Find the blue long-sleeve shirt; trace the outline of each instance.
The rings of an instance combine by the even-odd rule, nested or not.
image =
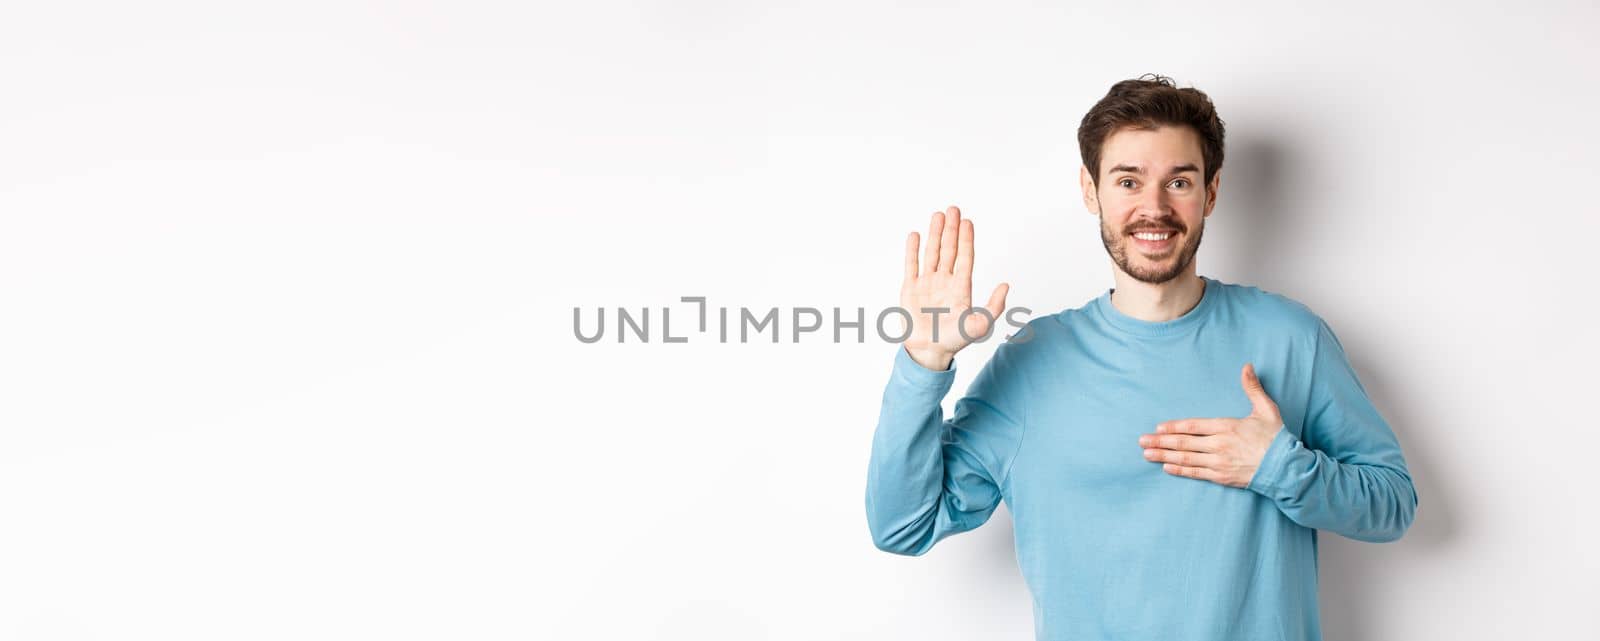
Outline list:
[[[979,527],[1004,500],[1013,518],[1017,559],[1032,597],[1037,640],[1296,641],[1321,639],[1317,600],[1317,529],[1368,542],[1396,541],[1412,523],[1418,499],[1396,437],[1369,400],[1330,326],[1303,304],[1275,293],[1204,277],[1200,303],[1178,319],[1154,323],[1124,315],[1110,303],[1111,289],[1081,307],[1033,319],[993,353],[946,421],[940,404],[953,382],[955,368],[937,372],[919,365],[899,346],[885,391],[867,473],[866,513],[876,547],[902,555],[923,555],[944,537]],[[1283,422],[1247,488],[1173,475],[1145,457],[1137,440],[1162,421],[1187,418],[1245,417],[1251,408],[1238,374],[1251,361],[1267,393],[1279,406]]]

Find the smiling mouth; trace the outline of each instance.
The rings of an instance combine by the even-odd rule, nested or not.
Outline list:
[[[1134,240],[1134,244],[1146,253],[1155,254],[1163,253],[1175,245],[1175,237],[1178,233],[1174,230],[1167,229],[1163,230],[1138,230],[1129,234]]]

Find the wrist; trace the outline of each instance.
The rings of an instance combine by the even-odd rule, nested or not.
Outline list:
[[[907,354],[919,365],[933,371],[945,371],[949,369],[955,354],[938,350],[916,350],[906,347]]]

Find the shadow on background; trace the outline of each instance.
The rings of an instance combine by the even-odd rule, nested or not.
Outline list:
[[[1269,290],[1278,290],[1281,285],[1275,279],[1277,267],[1292,259],[1296,239],[1303,237],[1290,232],[1285,216],[1293,214],[1284,185],[1287,178],[1284,169],[1291,160],[1288,148],[1273,140],[1236,136],[1228,144],[1219,187],[1219,199],[1212,221],[1220,214],[1237,220],[1226,221],[1232,230],[1225,243],[1229,246],[1226,261],[1242,275],[1243,284],[1256,285]],[[1203,238],[1198,261],[1204,274],[1207,254],[1215,258],[1219,243],[1214,238],[1210,243]]]

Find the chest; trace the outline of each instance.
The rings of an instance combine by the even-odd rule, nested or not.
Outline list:
[[[1244,363],[1253,362],[1269,394],[1285,387],[1280,374],[1289,370],[1288,354],[1281,350],[1268,350],[1249,345],[1180,343],[1169,350],[1105,350],[1101,352],[1062,354],[1063,364],[1031,381],[1027,433],[1012,470],[1013,487],[1053,496],[1082,495],[1088,500],[1130,500],[1144,486],[1172,490],[1171,477],[1158,463],[1145,459],[1138,437],[1155,432],[1156,423],[1189,418],[1242,418],[1252,409],[1239,377]],[[1300,429],[1291,409],[1279,407],[1292,431]]]

